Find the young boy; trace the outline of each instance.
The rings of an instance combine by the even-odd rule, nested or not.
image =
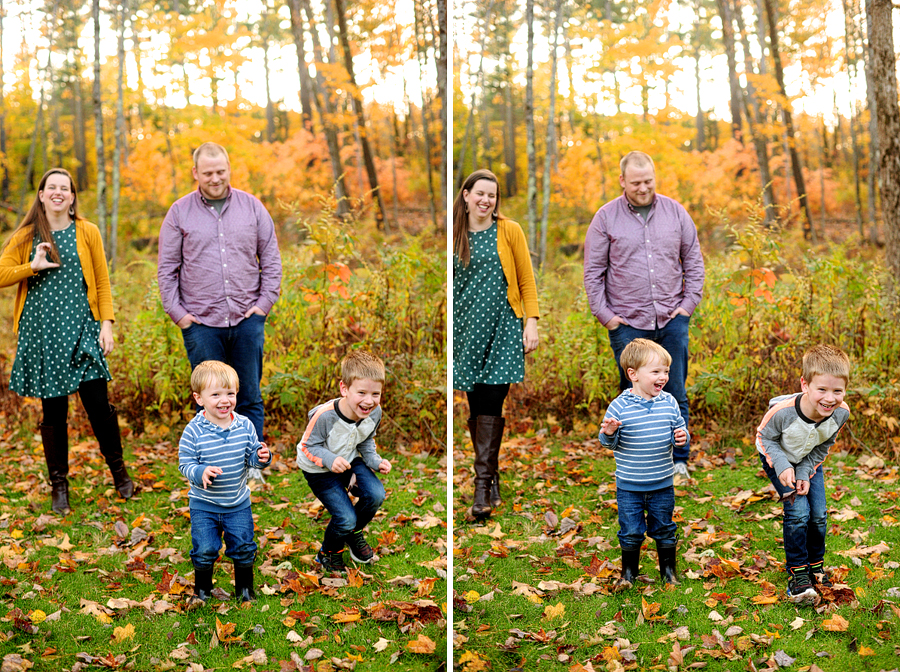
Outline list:
[[[211,593],[214,564],[218,558],[224,535],[225,553],[234,563],[235,592],[243,603],[255,600],[253,585],[253,566],[257,552],[247,477],[249,467],[264,468],[271,463],[270,450],[258,439],[253,425],[248,418],[234,412],[239,383],[236,371],[230,366],[218,361],[204,361],[196,367],[191,376],[191,387],[194,399],[202,409],[186,426],[179,444],[179,469],[189,482],[192,549],[190,556],[195,570],[194,595],[189,606],[196,607],[206,603]]]
[[[346,544],[349,548],[351,557],[355,562],[369,564],[377,559],[362,531],[376,514],[385,497],[385,489],[375,473],[388,474],[392,468],[390,462],[378,456],[374,436],[382,418],[381,397],[385,376],[384,364],[379,358],[365,351],[357,350],[349,353],[341,362],[340,398],[316,406],[309,413],[309,423],[298,446],[297,462],[314,494],[331,514],[331,519],[325,531],[323,542],[315,560],[326,573],[343,573],[346,569],[342,554]],[[354,506],[348,492],[353,475],[357,478],[351,493],[359,498]]]
[[[778,492],[784,508],[783,536],[788,576],[787,596],[793,603],[809,605],[817,603],[820,598],[814,586],[818,582],[827,587],[833,585],[824,570],[824,562],[827,507],[822,464],[841,429],[850,417],[849,407],[843,401],[849,379],[850,366],[848,356],[836,347],[819,344],[808,350],[802,360],[801,392],[772,398],[769,409],[758,428],[756,444],[764,470]]]
[[[676,569],[677,526],[672,520],[674,508],[674,474],[673,447],[684,445],[687,439],[684,421],[675,398],[662,390],[668,380],[671,356],[661,345],[638,337],[625,347],[619,362],[634,386],[623,391],[610,405],[603,420],[599,437],[602,445],[613,449],[616,463],[616,496],[620,529],[618,535],[622,551],[622,574],[615,587],[620,590],[631,588],[639,573],[640,552],[646,533],[656,541],[660,574],[666,584],[679,585]]]

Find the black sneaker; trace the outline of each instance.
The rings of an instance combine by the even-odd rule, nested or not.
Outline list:
[[[792,571],[788,581],[787,596],[793,604],[812,606],[818,602],[819,596],[814,587],[809,575],[808,565]]]
[[[347,536],[345,540],[349,549],[351,558],[356,562],[362,564],[368,564],[374,562],[377,558],[373,550],[366,541],[362,531],[356,531]]]
[[[832,588],[834,584],[833,583],[825,570],[823,561],[818,563],[814,563],[809,566],[809,574],[810,580],[814,587],[818,585],[828,588]]]
[[[328,553],[320,549],[315,558],[315,562],[321,566],[323,572],[327,574],[332,573],[337,573],[342,574],[346,573],[346,566],[343,557],[343,551]]]

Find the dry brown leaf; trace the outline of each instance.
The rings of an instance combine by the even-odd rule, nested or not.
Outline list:
[[[412,653],[425,654],[431,654],[435,652],[436,647],[436,643],[425,635],[420,633],[417,639],[407,642],[407,647]]]
[[[821,625],[823,629],[828,631],[843,632],[849,628],[849,622],[838,614],[834,614],[830,619],[826,619],[822,621]]]

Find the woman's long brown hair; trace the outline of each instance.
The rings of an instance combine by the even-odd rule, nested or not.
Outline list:
[[[44,189],[48,178],[54,174],[61,174],[68,177],[74,198],[71,208],[70,214],[77,223],[83,219],[78,212],[78,203],[75,183],[70,173],[62,168],[54,168],[47,171],[41,179],[35,199],[28,211],[13,233],[3,246],[4,251],[18,231],[27,227],[32,227],[33,236],[22,241],[22,245],[31,245],[36,236],[40,242],[49,242],[52,246],[47,258],[56,263],[60,263],[59,252],[55,241],[44,209],[44,205],[40,200],[40,194]]]
[[[470,174],[465,180],[453,204],[453,252],[463,266],[468,266],[470,259],[470,251],[467,233],[468,229],[468,216],[463,198],[463,192],[471,191],[477,181],[482,180],[487,180],[497,184],[497,198],[493,216],[495,220],[505,219],[500,212],[500,191],[498,177],[488,169],[479,169]]]

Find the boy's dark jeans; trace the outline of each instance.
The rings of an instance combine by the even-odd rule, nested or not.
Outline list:
[[[658,490],[643,492],[623,490],[617,487],[616,496],[620,529],[618,535],[619,541],[623,550],[639,550],[645,539],[645,534],[654,539],[659,547],[675,547],[677,543],[677,526],[672,520],[674,508],[674,487],[670,486]]]
[[[827,527],[827,506],[822,465],[819,465],[812,477],[808,494],[782,500],[784,509],[783,526],[783,536],[787,570],[823,561],[825,550],[825,538]],[[781,497],[792,492],[793,488],[782,485],[772,467],[768,465],[766,457],[760,453],[761,462],[765,472]]]
[[[225,555],[231,559],[235,565],[242,566],[253,565],[257,551],[257,545],[254,539],[254,527],[251,506],[236,511],[225,513],[214,513],[198,509],[191,509],[191,536],[193,545],[190,557],[196,570],[210,570],[219,556],[223,538],[226,546]]]
[[[346,536],[355,531],[364,529],[376,514],[385,498],[385,488],[375,474],[366,464],[360,456],[351,462],[351,469],[339,474],[328,472],[317,473],[303,472],[306,479],[313,493],[331,514],[331,519],[326,529],[322,545],[323,552],[331,553],[343,550]],[[353,474],[355,474],[359,500],[354,507],[347,492]]]

